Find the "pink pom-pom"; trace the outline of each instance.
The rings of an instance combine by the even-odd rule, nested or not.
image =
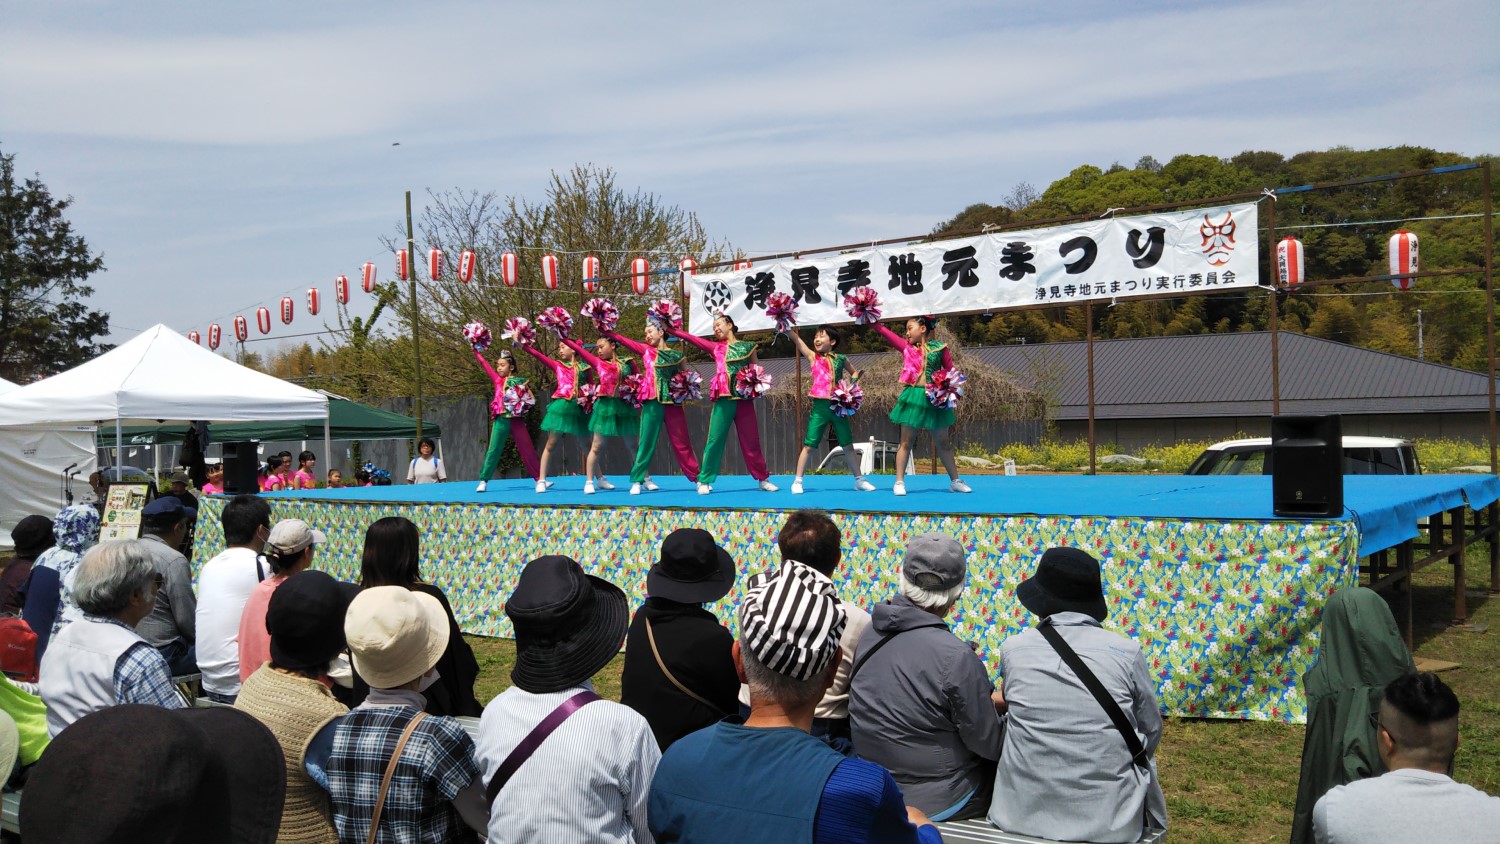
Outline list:
[[[690,370],[685,370],[677,373],[670,380],[668,386],[669,396],[674,403],[681,403],[702,399],[702,378],[697,372]]]
[[[844,298],[845,311],[854,319],[856,324],[861,325],[873,324],[880,320],[881,312],[878,295],[874,289],[869,287],[859,287]]]
[[[644,375],[637,373],[622,378],[619,385],[617,395],[628,405],[634,409],[640,409],[644,403],[640,394],[645,382]]]
[[[536,332],[529,321],[521,317],[507,318],[501,337],[516,345],[525,346],[535,345],[536,337]]]
[[[954,409],[964,394],[967,377],[957,369],[941,369],[934,373],[926,391],[928,400],[933,406],[944,409]]]
[[[766,314],[775,321],[777,333],[784,334],[791,327],[796,325],[796,318],[797,302],[788,294],[781,292],[771,293],[767,300],[767,307]]]
[[[561,307],[549,307],[539,314],[536,321],[538,326],[554,332],[558,337],[568,337],[573,325],[573,319],[568,311]]]
[[[579,386],[575,400],[584,413],[591,413],[599,394],[599,388],[597,384],[591,383],[586,383]]]
[[[485,350],[491,345],[492,337],[490,329],[482,322],[476,320],[468,323],[462,330],[463,338],[475,349],[481,351]]]
[[[675,328],[681,328],[683,320],[683,312],[681,307],[678,303],[668,299],[662,299],[654,303],[648,308],[647,317],[659,327],[668,326]]]
[[[508,387],[504,390],[502,404],[504,411],[512,417],[518,417],[523,415],[535,405],[536,401],[534,394],[525,384]]]
[[[851,417],[859,410],[863,400],[863,392],[858,383],[844,378],[831,392],[829,403],[830,409],[837,417]]]
[[[772,381],[762,365],[753,364],[744,367],[738,373],[735,380],[735,386],[738,393],[743,399],[754,399],[764,395],[770,388]]]
[[[597,330],[604,331],[613,331],[618,324],[620,317],[619,309],[607,299],[600,297],[596,297],[588,300],[580,310],[580,314],[593,322]]]

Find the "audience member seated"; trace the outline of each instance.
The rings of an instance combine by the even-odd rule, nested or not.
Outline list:
[[[649,725],[635,710],[597,697],[589,679],[610,663],[622,644],[629,621],[628,599],[618,587],[602,579],[586,575],[576,561],[564,556],[543,556],[526,564],[504,609],[515,630],[517,656],[511,675],[513,685],[489,704],[481,720],[478,743],[480,764],[488,787],[489,841],[652,842],[645,811],[650,785],[660,754]]]
[[[310,759],[308,764],[325,772],[340,842],[391,841],[472,841],[472,830],[483,833],[488,821],[473,739],[452,717],[428,715],[422,691],[436,679],[436,667],[448,644],[449,622],[438,599],[400,585],[364,588],[351,602],[343,626],[356,670],[371,686],[367,699],[341,719],[334,731],[328,758],[320,766]],[[383,781],[390,782],[383,804],[378,801]],[[370,837],[372,826],[380,837]]]
[[[170,709],[185,706],[173,686],[167,660],[136,633],[135,626],[151,612],[161,582],[145,540],[115,540],[92,547],[74,571],[74,593],[84,614],[55,637],[40,665],[39,685],[48,711],[48,731],[54,738],[73,722],[94,711],[125,703],[143,703]]]
[[[1395,844],[1399,842],[1475,842],[1500,840],[1500,799],[1453,780],[1450,775],[1459,741],[1459,701],[1451,689],[1435,674],[1410,672],[1387,685],[1378,710],[1377,748],[1387,774],[1334,787],[1317,802],[1312,815],[1317,844]]]
[[[1002,830],[1029,836],[1104,844],[1139,841],[1148,828],[1166,828],[1166,810],[1153,756],[1162,732],[1162,721],[1145,657],[1137,642],[1101,628],[1108,613],[1098,560],[1078,548],[1051,548],[1042,555],[1035,576],[1019,585],[1016,595],[1022,605],[1041,620],[1039,625],[1005,639],[1000,654],[1003,702],[1008,708],[1005,738],[988,819]],[[1064,659],[1075,652],[1083,668],[1094,675],[1121,712],[1141,750],[1137,757],[1103,706]],[[1062,643],[1055,647],[1042,630],[1055,631]]]
[[[803,509],[790,514],[778,535],[778,546],[783,561],[794,560],[814,569],[831,583],[841,559],[841,533],[836,523],[824,513]],[[834,680],[817,707],[811,733],[816,736],[845,741],[849,740],[848,699],[849,678],[857,644],[870,623],[870,615],[862,608],[851,602],[840,600],[839,605],[847,621],[841,638],[837,672]],[[742,715],[748,712],[750,701],[748,686],[742,684],[739,697]]]
[[[626,639],[626,652],[621,679],[621,702],[646,718],[662,751],[678,739],[737,712],[739,684],[732,657],[733,637],[703,605],[721,600],[733,586],[736,576],[735,562],[707,531],[692,528],[675,530],[662,542],[659,558],[647,574],[647,598],[633,618]]]
[[[884,769],[870,761],[845,757],[809,734],[816,709],[839,669],[840,635],[846,622],[827,576],[797,561],[784,560],[776,570],[754,577],[739,603],[740,638],[732,648],[737,670],[751,691],[751,712],[742,723],[732,717],[678,740],[664,754],[652,785],[648,817],[657,842],[815,842],[941,842],[941,835],[920,811],[903,805],[900,789]]]
[[[74,569],[85,552],[97,543],[100,530],[100,513],[90,505],[79,504],[67,507],[58,513],[54,523],[55,545],[36,558],[32,573],[24,587],[23,618],[37,635],[37,661],[41,661],[52,638],[79,614],[76,603],[72,601],[70,586]]]
[[[374,522],[367,530],[363,552],[361,588],[398,586],[429,595],[439,601],[449,625],[448,643],[437,666],[437,680],[431,687],[425,689],[427,712],[434,715],[478,716],[484,711],[474,695],[473,687],[478,675],[478,663],[471,648],[463,637],[446,595],[439,587],[422,579],[419,567],[420,538],[417,525],[402,517],[387,517]],[[366,687],[357,676],[355,700],[362,700]]]
[[[1002,740],[1001,723],[987,669],[971,648],[952,634],[942,622],[964,591],[967,573],[964,549],[950,536],[928,532],[910,540],[900,575],[900,595],[873,608],[871,626],[860,639],[851,680],[849,708],[853,740],[860,756],[885,767],[900,786],[907,803],[918,808],[936,821],[978,818],[987,814]]]
[[[348,709],[334,699],[325,683],[327,666],[346,646],[343,625],[351,594],[329,575],[318,571],[306,571],[290,576],[271,596],[262,622],[269,631],[269,660],[244,680],[235,707],[252,715],[272,732],[282,749],[285,762],[286,794],[278,841],[300,844],[336,844],[337,839],[328,792],[306,772],[305,757],[311,739]]]
[[[225,504],[220,518],[227,549],[205,563],[199,574],[196,621],[198,666],[202,675],[201,683],[204,694],[214,701],[231,705],[240,688],[238,633],[245,606],[256,586],[271,574],[268,562],[260,555],[270,531],[270,508],[266,501],[253,494],[240,494]]]
[[[250,715],[225,707],[165,711],[156,707],[124,705],[86,715],[56,739],[29,776],[18,818],[25,842],[67,842],[71,844],[124,844],[128,842],[270,844],[276,840],[285,786],[282,753],[273,736]]]
[[[242,682],[263,665],[270,657],[270,636],[267,620],[267,610],[273,593],[292,575],[311,567],[317,545],[326,541],[326,536],[298,518],[279,521],[271,530],[266,545],[264,558],[271,574],[255,586],[245,605],[237,635],[239,675]]]
[[[6,562],[4,570],[0,574],[0,615],[19,615],[22,611],[22,585],[27,581],[37,557],[55,544],[52,519],[38,515],[28,515],[20,520],[12,530],[13,556]]]
[[[196,599],[193,590],[191,569],[186,558],[179,550],[196,516],[196,511],[183,506],[178,498],[163,495],[145,506],[141,514],[143,540],[156,570],[164,580],[151,613],[138,625],[137,632],[164,656],[174,676],[196,673],[195,629]]]
[[[43,754],[50,742],[46,705],[40,697],[0,673],[0,707],[17,727],[19,738],[19,764],[23,769],[35,763]],[[36,684],[28,684],[34,689]]]

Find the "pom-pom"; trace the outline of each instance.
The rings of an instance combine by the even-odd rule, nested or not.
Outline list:
[[[588,300],[580,310],[581,315],[591,320],[598,331],[613,331],[618,324],[620,317],[619,309],[607,299],[600,297],[596,297]]]
[[[388,470],[377,468],[369,472],[372,482],[379,484],[380,481],[389,481],[391,476]]]
[[[654,303],[648,308],[647,315],[648,319],[660,328],[669,326],[673,328],[681,328],[683,320],[683,311],[679,304],[669,299],[662,299]]]
[[[599,389],[596,383],[585,383],[579,387],[575,400],[584,413],[591,413],[599,395]]]
[[[534,395],[528,386],[522,384],[506,387],[503,393],[502,407],[506,414],[512,417],[522,416],[537,403]]]
[[[634,409],[640,409],[644,403],[640,394],[646,379],[642,374],[637,373],[623,377],[620,381],[617,394],[627,405]]]
[[[829,402],[830,410],[838,417],[852,417],[859,409],[863,400],[863,392],[858,383],[844,378],[831,391]]]
[[[566,337],[570,334],[573,324],[573,320],[569,312],[561,307],[551,307],[542,311],[537,317],[537,325],[553,332],[560,337]]]
[[[963,373],[956,369],[941,369],[934,373],[926,391],[928,400],[933,406],[944,409],[954,409],[963,395],[967,379]]]
[[[481,351],[486,350],[492,342],[491,330],[483,322],[475,320],[465,325],[462,331],[465,341],[475,349]]]
[[[788,294],[781,292],[775,292],[768,297],[766,314],[775,321],[777,333],[785,334],[788,329],[797,324],[796,319],[797,302]]]
[[[876,291],[869,287],[859,287],[844,298],[845,311],[854,319],[856,324],[861,325],[873,324],[879,321],[881,316],[880,304]]]
[[[765,394],[771,386],[771,378],[760,364],[753,364],[744,367],[738,373],[735,379],[735,386],[738,393],[743,399],[755,399]]]
[[[524,346],[532,346],[536,340],[536,332],[529,321],[521,317],[512,317],[507,320],[501,336],[514,344]]]
[[[372,474],[377,471],[379,471],[378,467],[372,462],[366,462],[361,468],[366,474]]]
[[[683,370],[672,376],[668,385],[669,396],[674,403],[680,403],[702,399],[702,378],[697,372],[690,370]]]

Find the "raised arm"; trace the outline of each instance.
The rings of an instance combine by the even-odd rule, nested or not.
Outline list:
[[[549,372],[554,371],[561,364],[538,350],[533,345],[523,345],[522,348],[534,358],[547,367]]]
[[[572,338],[560,338],[560,342],[571,348],[593,367],[597,370],[602,368],[604,362]]]
[[[795,346],[801,355],[811,362],[816,360],[816,352],[807,345],[802,338],[799,331],[794,328],[788,332],[792,339]]]
[[[697,337],[679,328],[666,326],[665,331],[670,334],[703,350],[711,354],[715,351],[717,343]]]
[[[498,374],[493,367],[477,348],[472,350],[476,358],[483,367],[495,385],[503,384],[503,380]]]
[[[909,346],[908,342],[883,324],[875,322],[874,327],[892,346],[899,350],[904,350]]]
[[[620,334],[612,330],[599,330],[601,335],[609,338],[618,344],[623,345],[637,354],[643,357],[647,355],[650,348],[646,344]]]

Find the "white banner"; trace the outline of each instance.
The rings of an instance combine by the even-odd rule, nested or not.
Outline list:
[[[856,287],[869,286],[878,292],[883,319],[929,314],[993,311],[1036,305],[1060,305],[1155,294],[1193,293],[1254,287],[1259,280],[1257,205],[1250,203],[1186,211],[1107,219],[1047,228],[1004,232],[910,246],[890,246],[813,259],[784,261],[739,271],[700,274],[689,277],[689,331],[707,336],[717,313],[729,314],[741,331],[774,329],[774,321],[765,316],[766,299],[774,292],[788,293],[798,302],[797,321],[802,325],[850,323],[842,299]]]

